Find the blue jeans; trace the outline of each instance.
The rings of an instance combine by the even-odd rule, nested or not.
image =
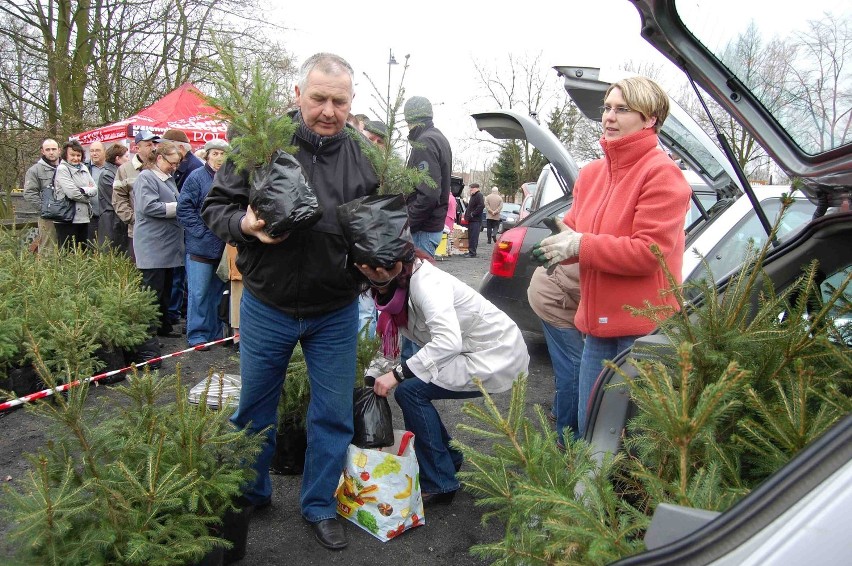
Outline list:
[[[451,438],[431,401],[439,399],[467,399],[481,396],[480,391],[469,391],[461,392],[451,391],[413,377],[403,381],[395,388],[394,397],[402,411],[406,429],[415,434],[415,449],[420,469],[421,488],[424,493],[443,493],[457,490],[461,486],[456,477],[455,466],[460,466],[463,459],[461,452],[448,446]]]
[[[603,369],[603,360],[612,360],[617,354],[630,347],[639,336],[629,336],[610,338],[598,338],[587,334],[585,341],[580,368],[579,391],[579,414],[580,436],[585,436],[586,430],[586,422],[588,414],[588,404],[594,387],[599,375]]]
[[[187,254],[185,264],[188,294],[187,303],[187,341],[189,345],[196,345],[221,338],[223,333],[223,325],[218,316],[218,309],[226,284],[216,274],[217,264],[211,264],[195,261]]]
[[[553,413],[556,417],[557,434],[560,442],[564,444],[563,431],[566,427],[571,429],[574,439],[579,438],[579,416],[578,412],[580,364],[583,353],[584,344],[582,333],[575,328],[558,328],[546,322],[542,321],[546,341],[554,372],[555,382],[555,391],[553,405]]]
[[[418,231],[411,234],[414,245],[434,258],[436,250],[441,241],[443,231],[433,232]]]
[[[359,334],[366,325],[368,329],[367,334],[370,339],[376,336],[377,315],[377,311],[374,300],[370,292],[366,291],[360,295],[358,300],[359,312],[359,320],[358,322]]]
[[[301,344],[307,366],[311,393],[307,419],[307,446],[300,501],[302,514],[307,521],[315,522],[336,517],[336,502],[334,494],[345,463],[347,448],[353,437],[353,397],[357,336],[357,301],[335,311],[314,317],[295,318],[261,302],[246,288],[243,293],[240,312],[241,386],[239,407],[231,420],[240,428],[248,428],[255,433],[266,429],[266,440],[254,466],[257,476],[254,482],[244,489],[244,494],[251,503],[261,503],[271,497],[271,487],[269,465],[275,450],[277,417],[277,409],[287,366],[296,343]]]
[[[186,272],[184,266],[173,267],[173,277],[169,304],[168,309],[168,317],[172,322],[176,322],[181,319],[186,288]]]

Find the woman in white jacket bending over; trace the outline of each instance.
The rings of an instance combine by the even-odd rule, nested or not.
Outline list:
[[[416,354],[376,380],[374,390],[379,395],[386,396],[395,388],[395,399],[402,410],[406,429],[415,434],[415,449],[419,464],[424,504],[449,504],[460,486],[455,474],[462,465],[462,454],[449,445],[451,438],[431,401],[438,399],[463,399],[482,396],[472,378],[479,378],[488,393],[497,393],[509,390],[518,376],[528,371],[529,357],[521,332],[511,319],[469,286],[433,265],[431,258],[418,251],[399,261],[389,270],[362,265],[356,266],[369,280],[379,313],[377,331],[382,336],[384,353],[388,357],[398,356],[397,331],[422,347]]]

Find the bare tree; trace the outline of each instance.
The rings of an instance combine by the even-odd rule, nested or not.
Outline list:
[[[14,186],[24,170],[38,156],[38,140],[44,136],[61,137],[117,120],[139,111],[187,80],[215,92],[210,76],[217,60],[211,37],[217,34],[229,39],[244,62],[262,61],[287,88],[284,103],[292,104],[290,84],[295,76],[295,61],[279,43],[267,37],[281,30],[260,19],[264,11],[260,0],[56,0],[48,1],[8,0],[0,3],[0,161],[17,164],[11,176],[6,170],[0,178],[3,187]]]
[[[512,110],[539,120],[548,108],[564,106],[566,97],[555,73],[549,68],[541,64],[541,53],[531,57],[524,57],[509,53],[504,64],[493,66],[474,61],[475,70],[481,90],[477,100],[487,100],[498,108]],[[477,143],[492,143],[494,151],[501,156],[493,160],[492,168],[499,167],[500,171],[494,174],[495,181],[504,194],[513,194],[518,186],[507,186],[517,178],[522,182],[535,180],[546,161],[534,147],[524,140],[516,144],[484,137],[477,138]],[[506,167],[511,167],[513,172],[506,171]]]
[[[264,52],[267,46],[262,31],[271,26],[253,20],[254,16],[238,15],[262,13],[256,0],[59,0],[48,2],[13,0],[0,4],[0,16],[4,20],[0,35],[5,41],[6,61],[23,61],[23,66],[3,64],[0,85],[4,98],[16,103],[0,109],[21,127],[43,129],[50,134],[59,136],[118,119],[143,107],[187,80],[203,80],[213,62],[210,33],[223,33],[241,39],[240,46],[249,58]],[[280,53],[280,47],[273,45],[273,49]]]
[[[796,34],[798,42],[795,59],[791,58],[788,71],[793,81],[790,90],[792,106],[795,110],[791,118],[804,135],[797,138],[807,151],[822,152],[850,142],[852,119],[852,75],[849,68],[852,56],[852,31],[848,17],[836,18],[828,13],[821,19],[807,22],[807,30]]]

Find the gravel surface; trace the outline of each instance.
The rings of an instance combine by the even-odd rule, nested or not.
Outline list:
[[[334,552],[323,549],[314,539],[313,532],[299,514],[298,496],[301,477],[273,475],[273,505],[253,515],[249,536],[247,554],[241,565],[270,565],[274,564],[315,565],[338,564],[373,566],[378,565],[478,565],[488,563],[468,553],[468,549],[475,544],[500,539],[502,526],[493,522],[482,526],[481,511],[470,494],[459,491],[452,505],[426,508],[426,526],[416,528],[384,544],[352,523],[345,524],[350,543],[344,551]],[[28,472],[30,466],[23,454],[35,451],[45,440],[45,424],[26,411],[20,409],[4,415],[0,412],[0,476],[11,487]],[[239,373],[239,357],[233,348],[213,347],[207,352],[195,352],[165,361],[161,372],[172,373],[179,362],[184,382],[190,387],[202,380],[211,368],[228,373]],[[528,343],[531,359],[528,404],[549,404],[553,391],[552,372],[545,345],[541,337],[529,336]],[[435,264],[476,289],[488,269],[493,245],[486,244],[484,232],[478,256],[470,259],[456,254]],[[460,412],[463,401],[448,400],[436,402],[447,429],[452,432],[459,423],[475,424]],[[108,386],[92,388],[90,402],[110,404],[118,397]],[[0,563],[7,562],[14,550],[6,540],[7,523],[0,519]],[[186,348],[182,338],[162,339],[164,354]],[[391,402],[396,428],[403,428],[400,410],[391,397]],[[484,446],[482,441],[458,431],[457,437],[473,445]],[[501,407],[507,407],[509,394],[501,394],[495,398]]]

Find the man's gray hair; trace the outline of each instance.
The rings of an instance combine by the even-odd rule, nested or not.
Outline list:
[[[321,52],[313,55],[304,62],[300,69],[299,86],[302,91],[306,88],[308,76],[312,71],[317,70],[323,73],[335,76],[344,73],[348,73],[353,92],[354,90],[354,71],[350,64],[340,56],[330,53]]]

